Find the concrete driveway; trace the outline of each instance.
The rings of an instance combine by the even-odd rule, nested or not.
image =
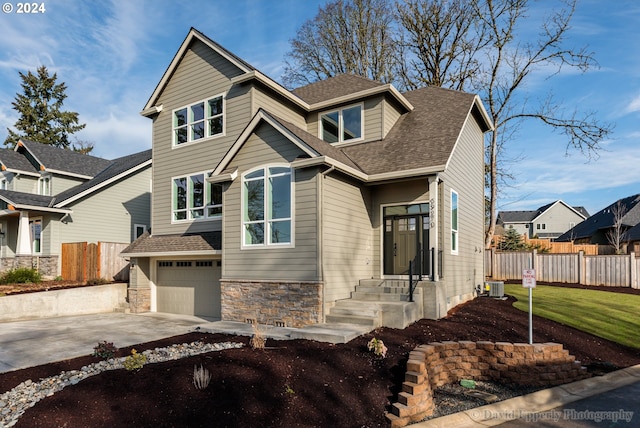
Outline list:
[[[191,332],[196,326],[208,323],[206,319],[190,316],[159,313],[131,314],[123,313],[104,313],[100,314],[37,319],[33,320],[6,322],[0,323],[0,373],[91,354],[97,343],[105,340],[111,342],[119,348]]]

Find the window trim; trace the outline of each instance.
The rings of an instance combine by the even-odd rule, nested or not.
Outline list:
[[[295,248],[295,189],[294,185],[295,179],[295,171],[290,164],[282,163],[274,163],[258,166],[246,171],[241,175],[241,195],[240,226],[241,230],[240,237],[241,241],[240,246],[241,250],[265,249],[288,248]],[[271,243],[271,233],[270,225],[273,221],[268,216],[271,211],[266,184],[269,177],[269,168],[288,168],[290,179],[290,217],[276,220],[290,222],[290,242],[282,243]],[[245,177],[260,170],[264,171],[263,172],[264,199],[263,204],[264,219],[260,221],[264,226],[264,242],[259,244],[246,244],[246,224],[248,224],[245,220]],[[252,221],[251,224],[256,224],[256,221]]]
[[[29,218],[29,229],[31,245],[31,251],[32,255],[43,255],[44,231],[44,221],[43,217],[39,216],[37,217],[33,217]],[[40,222],[40,240],[39,251],[36,251],[34,248],[35,239],[33,226],[36,222]]]
[[[221,221],[224,212],[211,216],[208,215],[209,209],[218,207],[222,208],[225,204],[222,200],[220,204],[209,204],[211,193],[209,190],[211,186],[223,186],[220,184],[207,182],[207,177],[211,171],[205,171],[186,174],[172,177],[170,184],[171,188],[170,213],[172,224],[178,224],[191,222],[214,221]],[[191,189],[191,182],[190,178],[198,175],[202,175],[205,188],[204,197],[204,205],[201,207],[190,207]],[[175,208],[176,196],[176,191],[175,180],[185,178],[187,182],[187,194],[186,207],[179,210]],[[192,209],[203,209],[203,217],[192,217]],[[180,211],[186,211],[186,219],[175,219],[175,213]]]
[[[458,192],[457,192],[452,189],[450,191],[450,218],[451,240],[450,246],[452,255],[459,255],[459,221],[460,219],[459,196]],[[454,207],[454,194],[455,196],[455,210]],[[454,229],[454,214],[455,216],[455,227]]]
[[[344,145],[356,142],[361,142],[364,138],[365,133],[364,102],[341,106],[340,108],[322,111],[318,113],[318,137],[329,144],[336,145]],[[343,140],[344,128],[343,111],[354,107],[360,107],[360,125],[361,123],[360,132],[360,137],[347,140]],[[331,143],[324,140],[323,135],[322,117],[335,112],[338,112],[339,116],[338,121],[338,141]]]
[[[41,174],[37,181],[37,190],[36,194],[46,196],[51,196],[52,192],[52,174]]]
[[[226,135],[226,92],[214,95],[187,105],[182,106],[172,110],[170,120],[171,121],[172,145],[173,149],[203,142],[222,137]],[[222,116],[222,131],[218,134],[206,136],[206,131],[209,127],[208,120],[217,116],[206,116],[207,102],[220,97],[222,101],[222,113],[218,116]],[[192,139],[192,133],[191,126],[193,123],[190,119],[190,109],[201,103],[203,103],[205,107],[205,115],[203,119],[205,123],[205,136],[196,140]],[[174,121],[176,112],[185,109],[187,110],[187,123],[182,126],[176,126]],[[176,130],[185,126],[187,130],[187,140],[183,143],[177,143],[176,134]]]
[[[147,231],[147,225],[143,224],[134,224],[133,231],[133,240],[135,240],[138,238]],[[142,229],[142,232],[139,236],[137,233],[138,229]]]

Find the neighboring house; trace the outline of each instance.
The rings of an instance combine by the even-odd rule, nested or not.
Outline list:
[[[591,216],[568,231],[556,240],[566,242],[572,241],[577,244],[592,244],[609,245],[610,243],[607,234],[613,229],[616,219],[616,211],[620,208],[620,222],[623,233],[622,242],[626,244],[634,243],[640,241],[640,194],[636,194],[625,198],[620,199]]]
[[[553,239],[558,237],[579,223],[585,220],[589,215],[584,207],[573,207],[560,200],[558,200],[541,207],[536,210],[526,211],[499,211],[497,218],[497,225],[502,226],[505,230],[512,228],[516,230],[520,235],[525,235],[529,238],[548,238]]]
[[[23,139],[19,141],[14,150],[0,148],[0,271],[20,266],[37,266],[44,275],[56,276],[60,274],[61,244],[71,242],[112,242],[129,243],[146,231],[150,224],[151,150],[112,160],[103,159]]]
[[[451,307],[474,297],[475,287],[483,282],[484,167],[483,134],[493,127],[477,95],[431,87],[400,94],[393,86],[350,75],[342,75],[289,91],[193,28],[188,34],[141,113],[153,120],[153,164],[152,232],[133,243],[123,254],[132,261],[129,298],[133,310],[183,313],[239,321],[285,320],[288,325],[320,324],[336,301],[348,299],[361,279],[408,279],[408,264],[422,249],[424,266],[423,295],[431,317],[443,317]]]

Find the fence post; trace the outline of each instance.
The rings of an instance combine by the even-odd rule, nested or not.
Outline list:
[[[532,251],[531,258],[531,269],[537,270],[537,249],[533,249]],[[537,278],[537,275],[536,276]]]
[[[633,288],[638,288],[637,285],[637,279],[638,281],[637,272],[637,264],[635,256],[635,252],[631,252],[629,255],[630,259],[630,287]]]
[[[584,284],[585,280],[584,275],[585,277],[585,260],[584,256],[585,254],[583,250],[578,251],[578,284]]]

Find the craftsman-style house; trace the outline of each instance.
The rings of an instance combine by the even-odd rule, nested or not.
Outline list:
[[[483,282],[484,169],[483,134],[493,127],[479,98],[472,94],[430,87],[400,94],[393,86],[350,75],[341,75],[290,91],[196,30],[191,29],[141,113],[153,121],[153,185],[151,234],[144,235],[121,254],[132,261],[129,297],[132,310],[174,312],[243,322],[248,320],[296,326],[320,323],[347,313],[347,301],[353,318],[357,302],[379,300],[376,325],[403,326],[419,317],[442,318],[450,308],[473,297],[475,287]],[[412,304],[405,295],[409,276],[419,279]],[[402,312],[400,322],[385,314],[394,305]],[[385,293],[397,292],[399,302],[388,302]]]
[[[23,139],[12,149],[0,149],[0,271],[21,267],[37,268],[43,275],[53,277],[61,274],[62,245],[66,243],[85,242],[111,242],[128,244],[146,231],[150,224],[151,174],[151,149],[111,160],[78,153],[69,150]]]

